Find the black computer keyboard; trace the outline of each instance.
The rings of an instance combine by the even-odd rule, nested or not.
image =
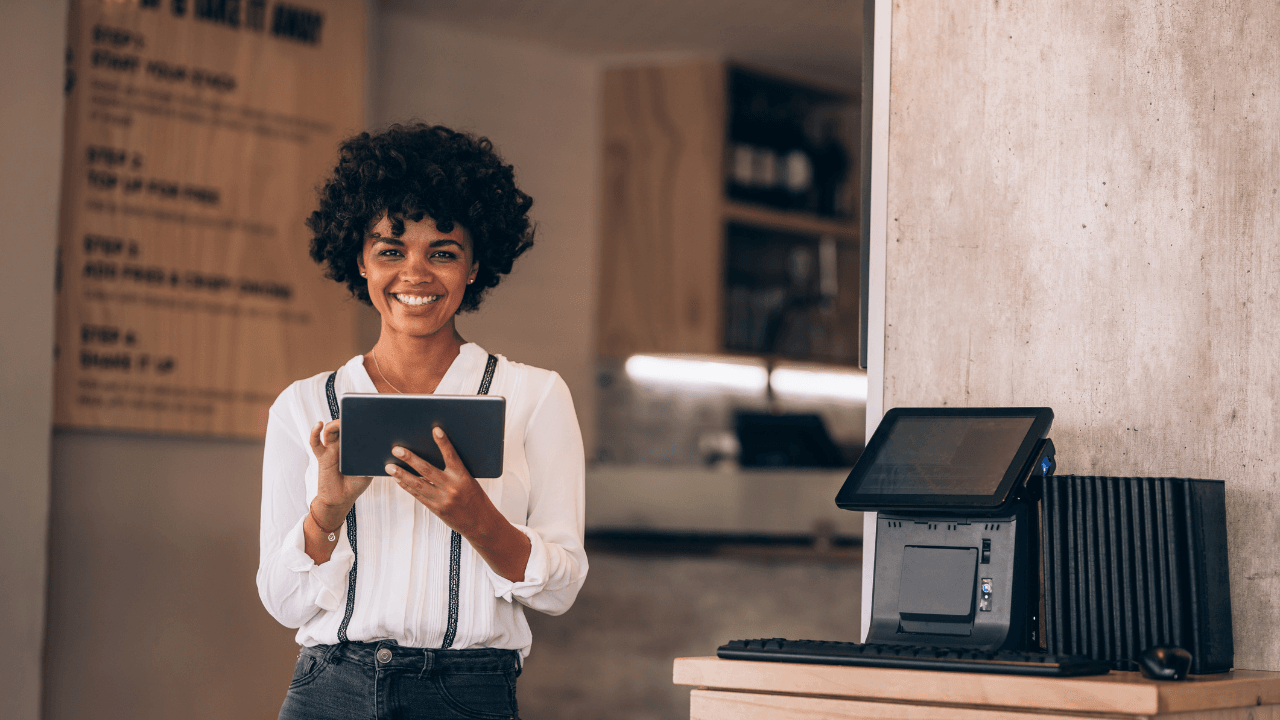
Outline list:
[[[825,664],[925,670],[952,671],[1063,677],[1105,674],[1111,669],[1108,663],[1080,656],[1067,656],[1011,651],[988,651],[965,648],[948,648],[882,644],[863,644],[833,641],[773,639],[735,640],[718,648],[717,656],[724,659]]]

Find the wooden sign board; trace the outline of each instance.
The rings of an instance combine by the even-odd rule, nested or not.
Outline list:
[[[219,436],[262,437],[270,404],[288,383],[338,366],[355,354],[356,304],[308,258],[309,231],[303,223],[316,204],[316,189],[336,162],[339,141],[359,130],[364,116],[364,3],[326,0],[72,0],[69,27],[66,117],[59,244],[55,422],[58,426]]]

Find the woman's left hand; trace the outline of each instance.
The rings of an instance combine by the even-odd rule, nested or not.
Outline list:
[[[465,467],[443,430],[436,428],[433,435],[445,463],[444,469],[438,468],[405,448],[398,446],[393,448],[393,453],[422,476],[418,477],[396,465],[389,463],[386,467],[387,474],[451,528],[463,536],[497,573],[514,582],[522,580],[531,549],[530,540],[502,516],[482,488]]]
[[[414,469],[422,477],[417,477],[397,465],[388,464],[385,471],[403,488],[453,529],[467,537],[471,522],[484,515],[485,511],[493,507],[484,491],[466,468],[442,429],[436,427],[432,433],[446,464],[442,470],[402,446],[393,447],[393,454]]]

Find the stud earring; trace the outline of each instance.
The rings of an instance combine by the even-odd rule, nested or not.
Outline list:
[[[360,273],[361,277],[366,277],[366,272],[361,271],[363,272]]]

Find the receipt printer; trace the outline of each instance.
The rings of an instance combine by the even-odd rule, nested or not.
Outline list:
[[[1045,477],[1054,473],[1054,448],[1047,436],[1054,415],[1050,408],[896,408],[887,412],[835,500],[844,509],[877,512],[871,618],[866,642],[987,649],[1032,649],[1039,646],[1038,514],[1035,505]]]

